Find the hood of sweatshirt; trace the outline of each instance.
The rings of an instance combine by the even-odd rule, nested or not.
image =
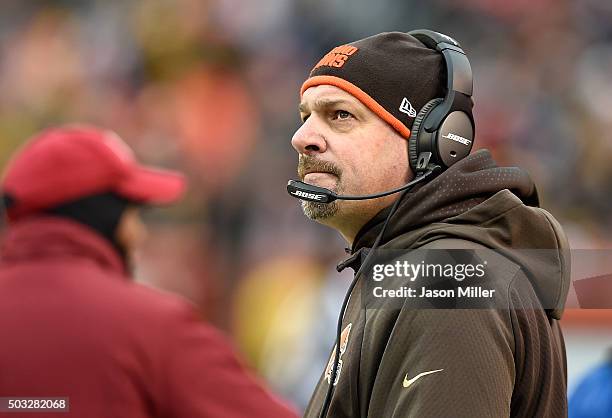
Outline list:
[[[527,172],[517,167],[498,167],[488,150],[479,150],[457,163],[429,182],[404,195],[396,212],[392,215],[379,249],[415,249],[442,239],[458,239],[475,243],[500,253],[520,265],[524,270],[548,314],[557,319],[561,318],[570,283],[570,268],[569,245],[560,224],[546,211],[540,208],[536,187]],[[339,265],[339,269],[353,265],[360,257],[361,250],[371,248],[391,208],[385,208],[363,227],[354,241],[350,258]]]

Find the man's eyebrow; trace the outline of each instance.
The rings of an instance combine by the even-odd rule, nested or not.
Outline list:
[[[353,104],[348,100],[344,99],[320,98],[314,101],[313,109],[323,109],[340,105],[349,105]],[[298,108],[301,113],[308,113],[310,109],[309,105],[305,101],[299,104]]]

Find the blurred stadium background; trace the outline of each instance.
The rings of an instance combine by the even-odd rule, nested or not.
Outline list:
[[[52,124],[80,121],[97,124],[117,131],[146,162],[184,170],[190,178],[190,193],[180,206],[145,213],[152,230],[137,273],[137,280],[184,295],[198,306],[204,318],[231,333],[248,360],[276,389],[303,408],[328,356],[339,305],[352,273],[336,274],[334,265],[344,257],[344,242],[332,231],[303,219],[298,203],[285,194],[286,180],[295,176],[296,156],[289,141],[299,122],[297,107],[299,87],[313,64],[333,46],[382,31],[432,28],[456,37],[468,52],[475,76],[476,146],[489,148],[501,164],[524,166],[536,180],[544,207],[561,220],[575,249],[612,248],[612,3],[607,0],[450,0],[256,0],[29,1],[2,0],[0,18],[0,166],[33,133]],[[612,347],[612,316],[609,311],[568,312],[564,325],[567,337],[570,387]]]

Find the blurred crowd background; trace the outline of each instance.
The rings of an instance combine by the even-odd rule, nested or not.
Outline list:
[[[182,294],[197,305],[205,319],[230,333],[248,362],[277,390],[303,408],[331,350],[336,318],[351,272],[336,274],[334,267],[344,256],[345,243],[332,231],[305,220],[297,202],[285,193],[286,180],[295,177],[296,155],[289,142],[299,123],[297,108],[299,87],[316,61],[332,47],[383,31],[429,28],[449,34],[462,43],[472,63],[475,80],[476,147],[489,148],[501,165],[520,165],[529,171],[539,186],[542,204],[562,222],[574,248],[612,248],[612,3],[607,0],[397,0],[244,0],[40,1],[2,0],[0,18],[0,166],[30,135],[50,125],[69,122],[87,122],[113,129],[133,147],[142,160],[187,172],[191,192],[179,206],[145,213],[152,232],[141,257],[137,280]],[[603,312],[594,319],[568,320],[566,327],[571,385],[612,342],[612,323]]]

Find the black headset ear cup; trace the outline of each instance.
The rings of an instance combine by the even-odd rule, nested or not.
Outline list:
[[[443,98],[435,98],[426,103],[421,109],[415,118],[412,127],[408,145],[409,153],[409,160],[410,166],[414,172],[416,168],[419,155],[419,151],[418,146],[419,140],[420,126],[422,122],[432,109],[438,105],[439,103],[443,102]]]

